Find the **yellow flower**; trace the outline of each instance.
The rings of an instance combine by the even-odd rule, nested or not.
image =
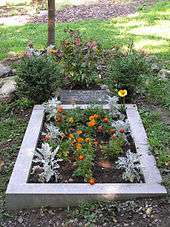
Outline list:
[[[90,138],[86,138],[85,141],[87,143],[91,142],[90,141]]]
[[[74,118],[72,117],[69,118],[69,123],[73,123],[74,122]]]
[[[97,118],[95,119],[99,118],[99,115],[97,114],[92,115],[95,117],[93,118]]]
[[[125,88],[124,90],[122,89],[118,91],[118,95],[121,97],[125,97],[127,94],[127,90]]]
[[[51,54],[56,54],[57,51],[55,49],[51,49],[49,50]]]
[[[90,121],[94,120],[95,116],[94,118],[94,115],[91,115],[89,118]]]

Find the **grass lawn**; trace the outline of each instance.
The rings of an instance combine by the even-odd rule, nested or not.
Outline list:
[[[83,37],[89,39],[95,39],[102,43],[104,47],[109,48],[115,45],[127,45],[129,42],[129,40],[134,40],[134,42],[136,49],[143,49],[149,53],[158,56],[159,59],[164,61],[164,62],[170,69],[170,47],[169,43],[170,39],[170,1],[158,3],[150,8],[146,10],[144,9],[133,15],[106,20],[90,20],[82,21],[71,23],[60,23],[56,24],[56,38],[57,43],[65,37],[64,29],[68,27],[74,29],[79,29],[81,32]],[[12,52],[19,53],[25,50],[26,47],[29,40],[32,40],[36,48],[42,48],[46,46],[47,40],[47,24],[27,24],[23,26],[6,26],[0,25],[0,40],[1,38],[0,47],[0,61],[6,57]]]
[[[66,37],[64,30],[66,28],[79,29],[82,35],[82,37],[88,40],[93,39],[98,41],[106,48],[110,48],[115,45],[127,46],[132,39],[136,49],[141,49],[148,53],[157,57],[164,67],[170,69],[170,4],[169,0],[164,2],[159,2],[148,9],[144,8],[137,13],[132,15],[106,20],[88,20],[70,23],[56,23],[56,42],[57,44]],[[31,40],[36,48],[45,48],[47,41],[47,24],[27,24],[23,26],[6,26],[0,25],[0,60],[1,60],[13,54],[18,54],[22,52],[26,49],[27,43]],[[166,107],[170,108],[170,80],[166,81],[160,81],[156,78],[150,76],[149,83],[146,87],[148,91],[148,97]]]

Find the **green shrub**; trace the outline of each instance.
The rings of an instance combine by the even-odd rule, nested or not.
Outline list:
[[[40,103],[48,99],[50,95],[54,95],[53,94],[57,88],[61,85],[61,78],[60,69],[58,65],[52,61],[47,57],[32,57],[30,58],[23,58],[21,62],[17,68],[17,95],[22,98],[23,97],[33,100],[36,103]]]
[[[113,56],[115,57],[111,59],[108,64],[108,78],[107,82],[108,84],[111,89],[126,89],[128,92],[128,97],[130,98],[134,95],[137,90],[137,88],[140,84],[141,87],[142,77],[150,72],[150,68],[143,55],[133,50],[131,50],[126,53],[119,54],[118,56]]]
[[[100,82],[100,74],[98,68],[99,62],[101,58],[102,52],[102,50],[100,46],[94,41],[84,42],[80,36],[78,31],[67,30],[69,31],[67,31],[70,35],[70,36],[68,40],[64,40],[60,48],[63,55],[62,62],[64,66],[64,75],[66,79],[65,81],[67,81],[67,86],[71,87],[72,88],[87,88],[95,86],[99,84]]]

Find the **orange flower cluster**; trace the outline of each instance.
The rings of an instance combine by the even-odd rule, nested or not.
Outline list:
[[[78,136],[77,141],[79,143],[81,143],[85,140],[83,138],[79,137]]]
[[[96,125],[96,121],[94,120],[90,120],[92,121],[88,122],[88,126],[91,127],[95,126]]]

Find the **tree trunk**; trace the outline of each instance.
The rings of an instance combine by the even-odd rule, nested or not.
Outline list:
[[[51,45],[55,45],[55,0],[48,0],[48,46]]]

